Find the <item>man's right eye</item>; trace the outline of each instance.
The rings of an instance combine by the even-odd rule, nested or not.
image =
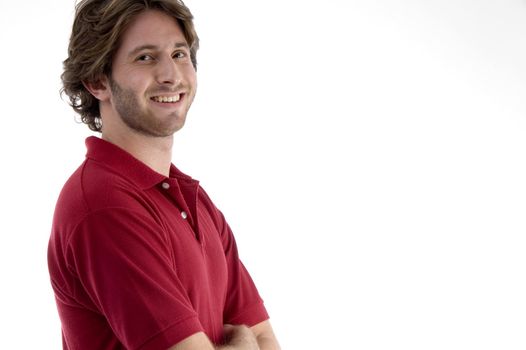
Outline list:
[[[138,57],[137,56],[137,61],[149,61],[153,60],[153,57],[150,55],[142,55]]]

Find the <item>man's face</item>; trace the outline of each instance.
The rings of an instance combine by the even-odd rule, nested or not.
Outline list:
[[[128,128],[147,136],[160,137],[170,136],[182,127],[196,92],[196,73],[191,61],[189,48],[182,31],[175,19],[159,11],[147,10],[136,17],[123,35],[118,49],[112,63],[112,75],[109,79],[110,95],[110,103],[113,111],[124,123]]]

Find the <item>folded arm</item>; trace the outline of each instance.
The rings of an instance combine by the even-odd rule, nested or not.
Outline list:
[[[258,345],[260,350],[279,350],[281,349],[271,326],[270,321],[266,320],[250,328],[257,340]]]
[[[237,326],[225,325],[225,331],[227,343],[219,346],[214,346],[203,332],[196,333],[170,348],[167,350],[281,350],[269,321],[267,320],[249,328],[245,326]]]

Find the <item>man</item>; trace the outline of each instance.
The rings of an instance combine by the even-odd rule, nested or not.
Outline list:
[[[142,350],[233,349],[280,349],[261,299],[247,271],[239,260],[235,240],[225,219],[196,181],[179,171],[171,162],[173,134],[182,127],[196,91],[196,55],[198,40],[189,11],[180,0],[83,0],[78,4],[62,80],[72,106],[91,129],[101,132],[101,138],[91,137],[86,140],[88,150],[85,161],[66,183],[57,202],[48,252],[49,270],[61,320],[64,349],[138,349]]]

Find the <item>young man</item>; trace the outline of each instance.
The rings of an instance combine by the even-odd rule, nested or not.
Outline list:
[[[138,349],[142,350],[191,349],[280,349],[261,299],[251,278],[239,259],[235,240],[225,219],[196,181],[179,171],[171,162],[173,134],[182,127],[196,91],[196,55],[198,40],[189,11],[180,0],[84,0],[78,4],[62,80],[73,107],[92,130],[101,132],[102,138],[91,137],[86,140],[88,150],[85,161],[66,183],[57,202],[48,252],[49,270],[61,320],[64,349]]]

